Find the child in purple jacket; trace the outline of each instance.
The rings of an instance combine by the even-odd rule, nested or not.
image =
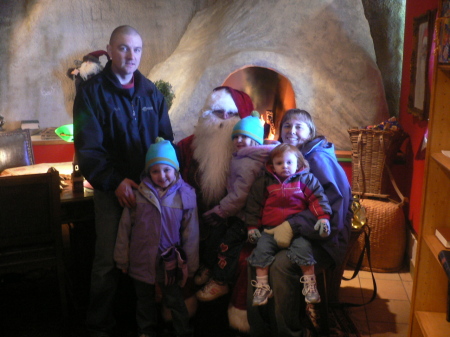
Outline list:
[[[156,336],[157,324],[157,309],[155,301],[155,284],[158,283],[162,291],[162,303],[171,311],[174,329],[179,336],[192,336],[193,332],[189,325],[189,315],[184,300],[182,289],[188,276],[192,277],[198,268],[199,254],[199,232],[195,190],[183,181],[179,173],[179,165],[173,146],[169,141],[157,138],[156,143],[151,145],[147,153],[145,168],[139,188],[136,192],[136,208],[124,208],[119,226],[114,255],[117,267],[133,278],[137,299],[136,318],[140,336]]]

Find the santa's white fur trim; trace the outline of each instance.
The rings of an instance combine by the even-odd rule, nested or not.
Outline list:
[[[213,91],[207,99],[203,108],[201,112],[201,117],[205,117],[215,110],[223,110],[227,112],[232,112],[237,113],[238,109],[230,93],[225,89],[218,89],[220,90]]]
[[[231,304],[230,304],[228,308],[228,314],[229,324],[232,328],[242,332],[248,333],[250,332],[250,328],[247,317],[247,310],[242,310],[235,307]]]
[[[231,133],[234,126],[241,118],[235,117],[225,120],[217,117],[213,114],[208,114],[205,119],[200,117],[194,135],[195,135],[193,143],[194,150],[193,157],[199,164],[199,169],[201,176],[201,187],[205,203],[212,205],[216,204],[225,196],[226,190],[226,185],[231,158],[234,148],[231,139]]]
[[[187,308],[190,319],[194,316],[197,310],[198,306],[198,301],[195,295],[194,293],[194,295],[190,297],[185,299],[185,304]],[[166,323],[172,320],[171,310],[164,306],[162,308],[162,317]]]
[[[102,71],[103,67],[102,65],[94,62],[88,61],[82,63],[79,69],[79,73],[82,79],[86,80],[91,76],[95,75],[101,71]]]

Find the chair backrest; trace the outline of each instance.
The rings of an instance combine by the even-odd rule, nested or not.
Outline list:
[[[54,168],[50,168],[48,173],[14,176],[0,177],[0,257],[6,250],[16,249],[20,249],[24,247],[34,247],[54,244],[59,242],[61,236],[60,211],[60,204],[59,173]]]
[[[0,132],[0,172],[8,168],[31,165],[35,164],[31,138],[29,130],[20,130],[8,132]]]

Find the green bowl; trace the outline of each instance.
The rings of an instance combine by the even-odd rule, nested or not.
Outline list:
[[[55,129],[55,133],[62,139],[67,142],[72,142],[74,141],[73,136],[73,124],[66,124],[68,125],[63,125]]]

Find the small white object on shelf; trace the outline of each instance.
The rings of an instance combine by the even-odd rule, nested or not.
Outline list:
[[[21,123],[21,129],[29,129],[33,130],[35,129],[39,129],[39,121],[37,120],[22,120]]]
[[[435,231],[435,235],[444,246],[444,247],[449,248],[450,248],[450,227],[437,227]]]
[[[22,130],[29,129],[30,134],[31,136],[36,135],[40,133],[39,122],[38,120],[22,120],[21,123],[21,128]]]
[[[450,157],[450,150],[443,150],[441,151],[445,156]]]

